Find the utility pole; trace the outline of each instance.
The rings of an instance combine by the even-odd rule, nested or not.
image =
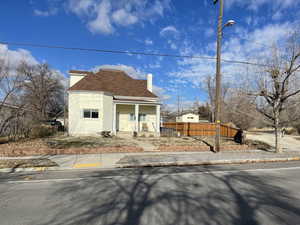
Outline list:
[[[215,103],[215,122],[216,126],[215,145],[215,152],[219,152],[220,150],[220,138],[221,134],[220,121],[220,114],[221,108],[220,110],[221,96],[221,48],[222,40],[223,20],[223,9],[224,5],[223,0],[219,0],[219,13],[218,21],[217,40],[217,49],[216,70],[216,82]],[[214,0],[215,5],[218,1],[218,0]]]

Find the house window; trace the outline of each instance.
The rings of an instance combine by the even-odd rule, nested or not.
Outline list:
[[[146,121],[146,114],[139,114],[139,121]]]
[[[189,119],[194,119],[194,117],[186,117]]]
[[[86,118],[99,118],[99,113],[98,109],[84,109],[83,112],[83,117]]]
[[[130,121],[135,121],[135,114],[134,113],[130,113]]]

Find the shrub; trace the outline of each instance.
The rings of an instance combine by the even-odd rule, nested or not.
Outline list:
[[[295,129],[297,130],[298,134],[300,134],[300,124],[296,124],[298,125],[295,125]]]
[[[33,127],[32,128],[29,135],[30,138],[41,138],[50,136],[56,133],[55,129],[53,127],[41,125],[37,125]]]
[[[297,134],[297,129],[292,127],[293,128],[286,128],[285,130],[285,134],[290,135],[292,135]],[[298,134],[299,133],[300,130],[298,130]],[[300,129],[300,126],[299,127]]]

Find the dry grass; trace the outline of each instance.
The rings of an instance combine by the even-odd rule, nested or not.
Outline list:
[[[261,150],[268,151],[272,150],[272,146],[262,141],[254,140],[247,139],[245,144],[246,144],[251,147],[253,147],[253,149],[257,149]]]
[[[205,145],[204,143],[200,141],[190,137],[158,137],[154,138],[139,138],[137,139],[145,142],[149,142],[155,146],[197,146],[201,145],[201,146]]]
[[[0,160],[0,169],[7,168],[21,168],[38,167],[49,167],[58,166],[56,163],[48,159],[9,159],[5,160]]]
[[[211,146],[214,146],[215,141],[215,137],[213,136],[202,136],[204,137],[199,137],[199,139],[207,143]],[[226,138],[222,137],[221,140],[221,145],[239,145],[239,144],[235,142],[232,138]]]
[[[90,136],[86,137],[74,137],[60,136],[62,137],[50,138],[45,141],[48,147],[57,149],[76,148],[83,148],[81,147],[87,148],[108,147],[113,147],[132,146],[136,146],[136,144],[128,139],[126,139],[115,137],[110,138],[94,137]]]

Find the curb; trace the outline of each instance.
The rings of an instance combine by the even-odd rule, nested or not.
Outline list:
[[[209,165],[213,165],[240,164],[261,163],[283,162],[294,161],[300,161],[300,157],[290,157],[286,158],[280,158],[260,159],[254,159],[238,160],[240,159],[234,160],[219,160],[201,161],[193,162],[183,161],[173,162],[159,163],[161,162],[153,163],[146,163],[137,165],[127,164],[122,165],[117,167],[118,168],[132,168],[151,167],[155,167],[176,166],[188,166]]]
[[[193,162],[187,161],[167,162],[163,163],[159,162],[155,163],[147,163],[135,165],[129,164],[117,165],[114,167],[108,168],[85,168],[84,170],[94,170],[92,169],[103,170],[117,169],[128,168],[133,168],[152,167],[156,167],[179,166],[188,166],[211,165],[218,165],[235,164],[239,164],[262,163],[282,162],[295,161],[300,161],[300,157],[287,157],[283,158],[279,158],[259,159],[246,159],[240,160],[242,159],[232,160],[221,160],[199,161]],[[60,167],[57,166],[53,167],[42,167],[20,168],[6,168],[0,169],[0,173],[5,173],[26,172],[35,172],[52,171],[75,170],[81,170],[83,169],[78,169],[70,167]]]

